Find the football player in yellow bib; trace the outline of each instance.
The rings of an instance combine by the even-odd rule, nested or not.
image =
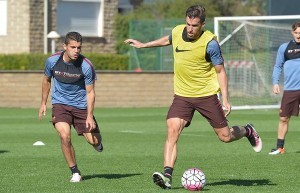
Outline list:
[[[173,28],[172,35],[164,36],[156,40],[144,43],[134,39],[128,39],[123,42],[137,48],[146,48],[172,45],[174,58],[174,97],[173,102],[169,109],[167,117],[167,135],[164,150],[164,173],[156,172],[152,175],[154,183],[164,189],[171,189],[172,175],[177,156],[177,142],[181,133],[185,127],[190,125],[195,111],[199,112],[210,124],[221,141],[227,143],[246,137],[247,137],[255,152],[260,152],[262,148],[262,141],[252,124],[249,123],[244,126],[228,126],[226,117],[230,114],[231,108],[228,97],[228,81],[220,48],[215,35],[209,31],[203,29],[205,22],[205,8],[200,5],[193,5],[186,10],[186,24],[180,25]],[[218,92],[220,92],[225,113],[218,97]]]

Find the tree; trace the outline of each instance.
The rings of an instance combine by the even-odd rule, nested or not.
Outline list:
[[[116,33],[117,43],[116,48],[118,53],[127,53],[128,47],[123,44],[124,39],[128,38],[129,26],[129,21],[133,19],[151,19],[155,20],[176,19],[182,19],[184,23],[185,14],[186,8],[194,4],[199,4],[199,0],[188,0],[190,1],[182,0],[153,0],[153,4],[147,3],[142,3],[142,0],[135,0],[131,0],[131,2],[135,1],[136,5],[140,4],[140,6],[136,6],[132,12],[126,14],[118,15],[116,19]],[[212,18],[218,16],[241,16],[260,15],[264,15],[265,13],[266,2],[262,0],[202,0],[201,3],[206,9],[206,18]]]
[[[260,0],[238,0],[240,1],[234,0],[212,0],[211,2],[216,5],[218,10],[220,10],[220,15],[218,16],[248,16],[261,15],[265,15],[266,13],[266,1]]]

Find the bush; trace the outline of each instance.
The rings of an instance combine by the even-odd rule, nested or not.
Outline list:
[[[49,55],[45,54],[0,54],[0,70],[43,70],[44,68],[45,62]],[[85,53],[84,56],[88,58],[93,64],[96,70],[128,70],[128,56],[126,55],[108,54]]]
[[[96,70],[128,70],[128,56],[126,55],[108,54],[88,53],[83,55],[88,58],[93,64]]]

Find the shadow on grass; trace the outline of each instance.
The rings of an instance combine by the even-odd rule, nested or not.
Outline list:
[[[84,175],[84,180],[88,180],[94,178],[100,178],[113,179],[117,179],[129,177],[139,175],[143,175],[140,173],[137,173],[133,174],[98,174],[88,175]]]
[[[207,185],[211,186],[226,185],[244,186],[267,186],[265,185],[272,186],[276,185],[278,184],[271,183],[270,180],[265,179],[259,180],[249,180],[233,179],[229,179],[231,180],[219,181],[221,182],[208,183]]]
[[[4,153],[8,153],[9,151],[4,150],[0,150],[0,154]]]
[[[204,187],[204,191],[208,191],[209,190],[209,186],[228,185],[243,186],[275,186],[278,184],[271,183],[270,180],[262,179],[264,180],[249,180],[233,179],[229,179],[231,180],[226,180],[218,182],[210,183],[209,183]],[[185,189],[182,187],[175,187],[171,189]]]

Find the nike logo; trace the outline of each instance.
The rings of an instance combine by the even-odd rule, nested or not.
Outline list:
[[[178,45],[175,50],[177,52],[181,52],[192,51],[190,50],[182,50],[178,49]]]

